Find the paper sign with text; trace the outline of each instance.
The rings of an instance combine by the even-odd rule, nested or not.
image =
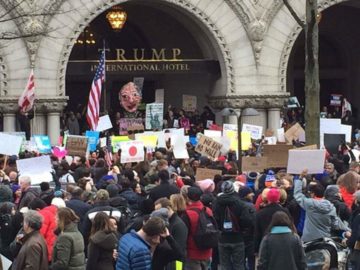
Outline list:
[[[143,142],[139,141],[128,141],[126,142],[122,142],[121,145],[121,163],[138,162],[144,161],[144,146]]]
[[[89,151],[96,151],[97,143],[98,145],[99,136],[100,132],[96,131],[86,131],[86,133],[85,134],[88,139]]]
[[[67,138],[66,145],[66,147],[65,147],[68,152],[68,155],[71,156],[86,156],[87,149],[88,145],[88,138],[84,136],[69,135]]]
[[[248,124],[243,124],[242,131],[245,132],[249,132],[251,134],[251,138],[257,140],[261,139],[262,137],[263,131],[263,127],[261,126],[252,125]]]
[[[146,105],[146,117],[145,126],[147,130],[162,130],[163,124],[163,116],[164,104],[162,103],[152,103]]]
[[[195,177],[196,181],[199,181],[207,179],[213,179],[215,175],[222,175],[222,171],[221,170],[217,170],[204,168],[197,168],[196,172],[196,176]]]
[[[213,139],[206,136],[201,136],[201,137],[195,149],[195,151],[199,153],[204,156],[206,156],[211,159],[214,160],[216,160],[220,154],[221,148],[222,148],[222,144],[219,143],[214,140]]]
[[[140,132],[144,130],[143,119],[141,118],[121,118],[119,122],[119,135],[128,135],[128,131],[133,131],[133,132],[137,131]]]
[[[287,169],[287,173],[294,174],[299,174],[305,169],[307,169],[309,174],[314,174],[323,173],[324,169],[325,158],[326,150],[300,150],[294,149],[289,151],[289,155]]]
[[[33,137],[36,144],[37,148],[40,153],[50,153],[51,151],[51,143],[49,137],[50,136],[44,135],[34,135]]]

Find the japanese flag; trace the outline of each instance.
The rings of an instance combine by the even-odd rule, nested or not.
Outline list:
[[[121,145],[121,163],[138,162],[144,161],[144,154],[145,156],[144,147],[144,143],[140,141],[128,141],[126,142],[122,142]]]

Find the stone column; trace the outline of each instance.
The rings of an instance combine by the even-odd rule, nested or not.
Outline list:
[[[47,132],[50,139],[52,145],[58,144],[57,143],[58,139],[60,135],[60,112],[49,112],[47,115]]]
[[[268,128],[274,130],[272,131],[276,132],[276,130],[280,128],[280,108],[269,108],[268,111]]]
[[[3,115],[3,130],[6,132],[12,132],[17,131],[16,113],[18,109],[17,98],[16,99],[12,97],[1,97],[0,100],[0,110]]]
[[[5,112],[3,116],[3,122],[4,132],[12,132],[16,131],[16,114],[14,113],[7,113]]]
[[[31,135],[46,135],[46,117],[44,112],[39,111],[35,111],[35,113],[34,117],[31,121]]]

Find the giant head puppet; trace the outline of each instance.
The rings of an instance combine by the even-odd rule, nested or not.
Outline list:
[[[140,92],[137,86],[132,82],[130,82],[126,84],[120,89],[119,96],[120,104],[127,112],[132,113],[136,112],[141,101],[141,96]]]

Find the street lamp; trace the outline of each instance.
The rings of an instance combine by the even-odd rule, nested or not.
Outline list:
[[[238,165],[240,173],[242,173],[242,147],[241,128],[241,116],[255,116],[259,115],[259,113],[256,109],[252,108],[246,108],[242,110],[240,109],[236,110],[232,108],[224,108],[221,112],[222,116],[225,116],[236,115],[237,119],[237,125],[238,145]]]

